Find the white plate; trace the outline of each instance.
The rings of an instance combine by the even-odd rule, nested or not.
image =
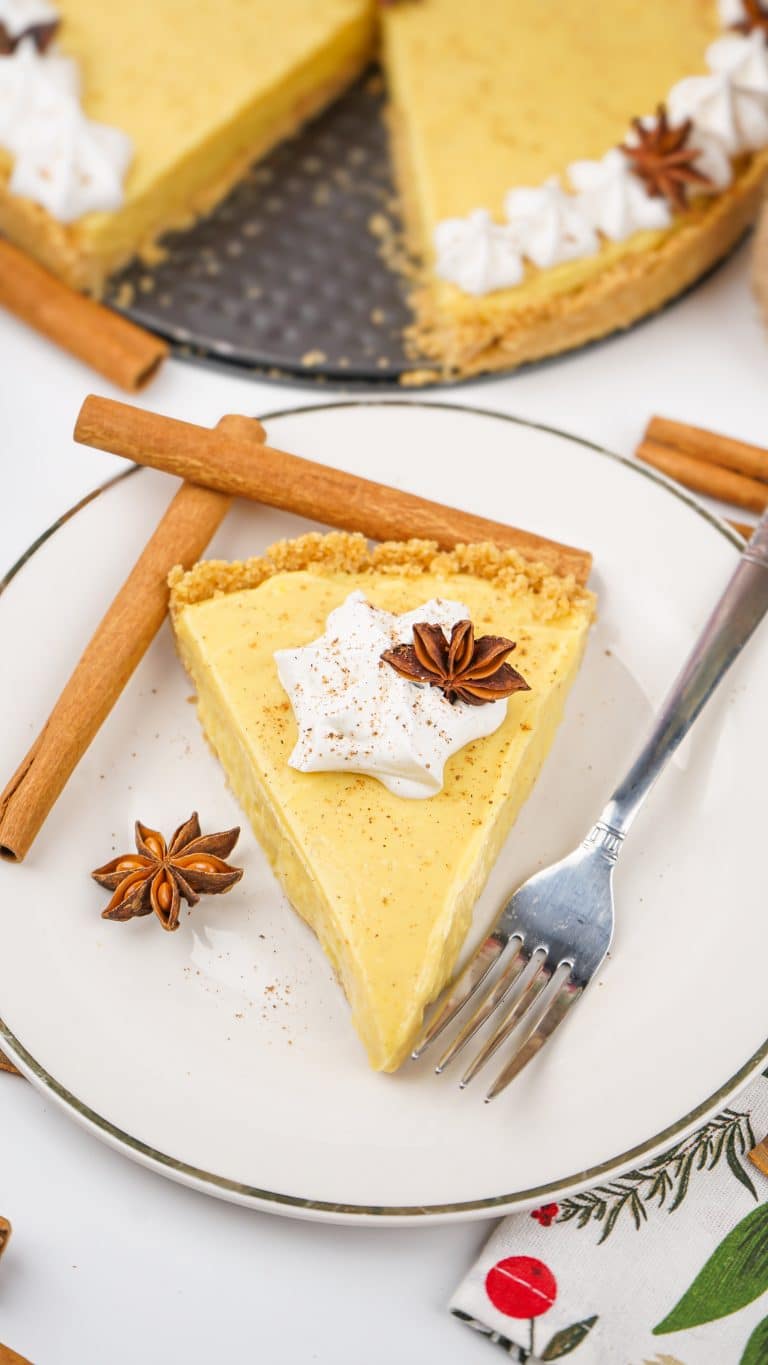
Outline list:
[[[151,918],[120,926],[100,920],[105,894],[88,878],[89,869],[130,846],[134,818],[168,832],[196,806],[208,831],[238,823],[238,809],[204,743],[167,628],[156,642],[68,786],[23,866],[0,865],[0,1043],[28,1076],[101,1137],[142,1162],[197,1188],[275,1212],[354,1223],[476,1217],[556,1198],[647,1158],[723,1104],[767,1056],[764,961],[768,932],[764,898],[764,770],[768,632],[756,638],[663,779],[627,844],[617,875],[618,927],[611,963],[558,1037],[502,1098],[487,1108],[480,1085],[461,1094],[450,1076],[436,1079],[425,1062],[391,1077],[370,1073],[329,966],[310,933],[288,908],[249,829],[235,852],[247,875],[228,897],[200,902],[175,935],[164,935]],[[269,418],[269,435],[277,445],[593,549],[601,613],[556,746],[477,908],[476,930],[488,923],[503,893],[540,864],[566,851],[587,828],[638,742],[736,558],[736,540],[727,529],[648,471],[557,433],[487,413],[429,404],[375,403],[306,409]],[[114,482],[62,524],[27,558],[1,597],[0,773],[10,772],[39,726],[77,655],[169,499],[170,483],[146,471]],[[245,556],[307,524],[256,506],[241,505],[230,515],[211,549],[218,556]]]

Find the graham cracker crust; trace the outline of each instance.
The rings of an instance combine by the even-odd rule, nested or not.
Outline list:
[[[428,261],[429,251],[412,186],[407,143],[398,109],[390,107],[388,118],[391,151],[410,251],[423,262],[409,299],[416,318],[407,335],[411,355],[438,363],[445,378],[459,378],[501,369],[506,370],[574,348],[628,327],[686,289],[727,254],[756,219],[768,182],[768,148],[744,160],[729,188],[710,199],[699,199],[691,207],[684,222],[676,224],[654,249],[627,254],[579,286],[531,299],[520,286],[473,299],[433,277]]]
[[[217,596],[255,588],[275,574],[308,570],[318,574],[393,575],[415,577],[426,574],[471,576],[498,584],[512,596],[531,595],[533,615],[544,622],[560,618],[575,610],[594,611],[595,596],[572,578],[555,575],[547,565],[531,562],[512,549],[502,550],[489,543],[465,545],[448,552],[439,550],[435,542],[426,540],[392,541],[372,545],[359,533],[332,532],[327,534],[311,533],[297,539],[280,541],[268,548],[263,555],[243,561],[201,561],[187,572],[177,565],[169,574],[170,610],[175,618],[184,608]]]

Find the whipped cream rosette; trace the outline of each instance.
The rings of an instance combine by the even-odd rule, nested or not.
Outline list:
[[[80,103],[80,75],[75,63],[48,46],[41,52],[34,36],[39,27],[56,22],[56,11],[40,0],[0,0],[0,28],[15,40],[11,51],[0,54],[0,144],[14,159],[8,188],[15,194],[39,204],[61,223],[72,223],[89,212],[114,210],[124,202],[123,181],[133,156],[131,140],[121,131],[89,119]]]

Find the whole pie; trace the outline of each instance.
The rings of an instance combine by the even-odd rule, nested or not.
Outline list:
[[[264,0],[144,0],[117,8],[85,0],[0,0],[0,202],[0,229],[72,284],[99,293],[108,277],[138,253],[151,254],[164,232],[192,222],[222,198],[254,161],[338,96],[378,54],[388,86],[392,151],[414,263],[411,348],[454,374],[507,367],[577,345],[630,323],[686,287],[729,250],[754,217],[768,167],[768,0],[504,0],[289,0],[281,7]]]
[[[279,543],[257,559],[234,563],[211,561],[171,574],[171,612],[180,655],[194,683],[202,726],[292,906],[313,928],[339,977],[372,1067],[391,1072],[406,1056],[425,1009],[451,975],[486,878],[552,744],[589,632],[595,601],[590,591],[512,552],[481,544],[440,553],[431,542],[385,543],[370,549],[362,536],[333,533]]]

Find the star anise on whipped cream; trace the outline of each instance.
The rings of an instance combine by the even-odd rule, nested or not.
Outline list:
[[[55,37],[59,26],[59,20],[52,20],[48,22],[42,22],[31,24],[20,32],[13,35],[2,21],[0,21],[0,55],[8,55],[14,52],[20,43],[26,39],[31,39],[40,53],[45,52]]]
[[[522,675],[504,661],[517,645],[504,637],[484,636],[476,639],[472,622],[463,619],[453,626],[449,641],[440,626],[427,623],[413,625],[413,644],[398,644],[382,654],[381,659],[410,681],[440,688],[448,702],[464,701],[471,705],[479,705],[505,698],[520,690],[531,690]]]
[[[136,853],[122,854],[90,874],[99,884],[115,893],[101,916],[107,919],[122,921],[154,912],[165,930],[172,931],[179,927],[180,904],[182,899],[193,907],[202,896],[226,892],[243,876],[243,869],[231,867],[225,860],[239,837],[239,827],[215,834],[201,835],[198,816],[196,812],[175,831],[167,845],[161,834],[137,821],[135,827]]]
[[[689,118],[677,126],[670,126],[666,108],[663,103],[658,106],[655,121],[648,123],[636,117],[632,122],[637,141],[622,144],[620,149],[629,160],[632,171],[644,182],[648,194],[652,197],[664,197],[674,209],[683,210],[687,207],[688,185],[693,184],[711,184],[711,179],[694,165],[701,150],[690,145],[689,140],[693,125]]]
[[[742,18],[732,23],[729,28],[743,34],[748,35],[754,31],[761,31],[768,40],[768,11],[759,0],[742,0]]]

